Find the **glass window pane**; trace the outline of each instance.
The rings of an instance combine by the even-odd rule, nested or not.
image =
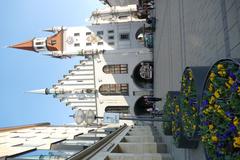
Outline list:
[[[56,150],[35,150],[31,152],[29,152],[25,154],[20,155],[13,158],[11,158],[16,160],[19,159],[40,159],[45,160],[66,159],[73,155],[74,154],[78,152],[79,151],[72,151]]]

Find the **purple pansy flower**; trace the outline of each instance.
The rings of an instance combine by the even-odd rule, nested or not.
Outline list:
[[[230,70],[227,71],[227,72],[230,78],[231,77],[234,81],[236,79],[236,75]]]

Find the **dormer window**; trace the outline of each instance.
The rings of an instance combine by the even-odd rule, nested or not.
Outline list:
[[[51,45],[55,45],[56,44],[56,40],[51,40]]]

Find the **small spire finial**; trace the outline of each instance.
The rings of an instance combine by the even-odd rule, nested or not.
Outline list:
[[[40,89],[36,90],[26,91],[29,93],[42,94],[47,94],[46,91],[46,89]]]
[[[7,46],[10,48],[23,49],[23,50],[34,51],[36,52],[33,45],[33,40],[28,40],[30,41],[27,41],[13,45]]]

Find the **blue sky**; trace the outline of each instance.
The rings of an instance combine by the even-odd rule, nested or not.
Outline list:
[[[102,7],[102,4],[97,0],[22,0],[8,0],[0,2],[0,17],[1,21],[0,30],[0,74],[1,72],[0,87],[1,90],[0,95],[0,127],[2,127],[41,122],[50,122],[54,124],[72,123],[73,119],[67,116],[73,114],[72,110],[51,96],[30,94],[31,93],[24,93],[29,90],[49,87],[53,84],[72,68],[74,64],[79,63],[80,57],[69,59],[57,59],[44,56],[32,52],[7,48],[4,47],[18,42],[32,39],[34,37],[43,37],[51,34],[41,31],[44,29],[54,26],[72,26],[87,25],[85,19],[89,17],[91,12],[97,8]]]

